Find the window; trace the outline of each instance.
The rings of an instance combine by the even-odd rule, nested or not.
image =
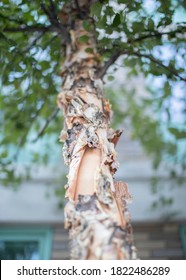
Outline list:
[[[186,225],[181,225],[180,227],[180,231],[182,243],[184,256],[185,260],[186,258]]]
[[[50,228],[11,228],[6,228],[0,229],[0,260],[30,260],[49,259],[51,258],[52,236],[52,232]]]

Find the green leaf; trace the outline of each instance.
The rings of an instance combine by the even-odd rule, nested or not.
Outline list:
[[[89,39],[90,38],[86,35],[82,35],[82,36],[78,38],[78,41],[81,43],[87,43]]]
[[[171,88],[168,82],[165,82],[164,87],[164,98],[166,98],[170,96],[171,94]]]
[[[88,53],[93,53],[94,52],[93,48],[87,48],[84,50]]]
[[[91,29],[91,24],[87,21],[83,21],[83,26],[86,31],[90,31]]]
[[[142,29],[142,24],[139,22],[135,21],[135,23],[134,21],[132,25],[133,31],[134,35],[135,34],[141,31]]]
[[[149,30],[153,30],[154,28],[154,23],[152,19],[150,18],[148,21],[148,28]]]
[[[102,4],[98,2],[94,3],[91,7],[91,14],[97,16],[99,18],[101,14],[102,6]]]
[[[185,139],[186,137],[186,130],[180,130],[174,127],[170,127],[168,128],[170,132],[170,133],[174,135],[177,139]]]
[[[112,26],[113,24],[113,27],[118,27],[121,22],[120,16],[121,15],[117,13],[115,17],[114,18]]]
[[[99,18],[99,20],[96,24],[96,26],[100,29],[105,29],[105,28],[107,24],[107,17],[105,14],[104,16]]]
[[[6,158],[8,155],[8,151],[6,150],[4,150],[0,155],[1,158]]]
[[[109,75],[108,78],[109,81],[113,81],[114,79],[115,78],[111,75]]]
[[[44,60],[38,63],[41,65],[43,71],[44,70],[50,68],[50,62],[48,61],[44,61]]]

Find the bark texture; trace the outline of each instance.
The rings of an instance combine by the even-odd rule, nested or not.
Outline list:
[[[62,65],[62,77],[63,79],[62,90],[58,97],[58,106],[62,108],[65,120],[64,128],[61,133],[60,140],[64,142],[63,149],[63,154],[65,162],[69,167],[68,182],[66,186],[66,196],[69,200],[65,208],[65,227],[69,229],[70,235],[72,242],[71,259],[95,259],[99,260],[108,259],[136,259],[136,250],[133,244],[130,217],[126,207],[126,201],[130,199],[128,191],[127,184],[120,182],[114,182],[113,176],[119,166],[116,157],[115,146],[122,132],[123,131],[113,131],[109,126],[111,118],[111,107],[109,101],[104,98],[102,81],[96,77],[101,65],[100,57],[96,50],[96,43],[93,32],[86,32],[83,26],[83,19],[76,17],[76,13],[72,6],[67,5],[61,17],[63,20],[69,18],[71,28],[70,32],[71,40],[67,46],[65,60]],[[84,2],[78,1],[82,12],[85,6]],[[82,42],[82,38],[88,38],[88,39]],[[93,23],[89,18],[89,23]]]

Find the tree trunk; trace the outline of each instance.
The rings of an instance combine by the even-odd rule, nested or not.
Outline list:
[[[60,140],[64,142],[63,150],[64,160],[69,167],[68,182],[66,186],[66,196],[69,200],[65,208],[65,227],[69,229],[70,235],[72,242],[71,259],[136,259],[136,251],[133,245],[130,218],[126,208],[126,200],[131,199],[128,192],[127,185],[121,182],[114,182],[113,176],[117,169],[118,164],[114,147],[123,131],[118,131],[114,132],[109,126],[111,117],[111,107],[109,101],[103,97],[102,81],[96,76],[101,65],[101,60],[99,55],[96,50],[96,41],[94,37],[94,33],[86,31],[83,26],[83,20],[75,17],[70,31],[71,39],[67,46],[65,60],[62,65],[62,91],[58,97],[58,106],[63,109],[65,121],[64,128],[60,136]],[[75,12],[69,4],[61,16],[63,20],[67,19],[70,13],[74,15]],[[89,25],[94,23],[89,18]]]

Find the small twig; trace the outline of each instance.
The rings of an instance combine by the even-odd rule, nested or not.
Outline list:
[[[35,46],[35,45],[39,39],[41,39],[45,32],[43,32],[37,36],[32,42],[32,43],[23,50],[23,52],[27,52],[28,51]]]
[[[51,9],[52,10],[55,17],[55,19],[56,17],[58,21],[58,17],[56,11],[56,7],[53,1],[54,0],[49,0]]]
[[[50,20],[51,20],[51,15],[49,11],[46,7],[44,3],[43,4],[43,0],[41,4],[40,3],[41,8],[46,15],[47,15]]]
[[[34,143],[38,140],[41,135],[43,135],[44,131],[45,131],[49,124],[57,115],[60,109],[58,108],[57,107],[47,119],[44,125],[39,131],[36,138],[31,141]]]
[[[110,66],[116,61],[121,54],[125,54],[120,52],[122,51],[116,51],[104,65],[102,68],[97,71],[97,78],[98,78],[102,79],[105,74]]]

